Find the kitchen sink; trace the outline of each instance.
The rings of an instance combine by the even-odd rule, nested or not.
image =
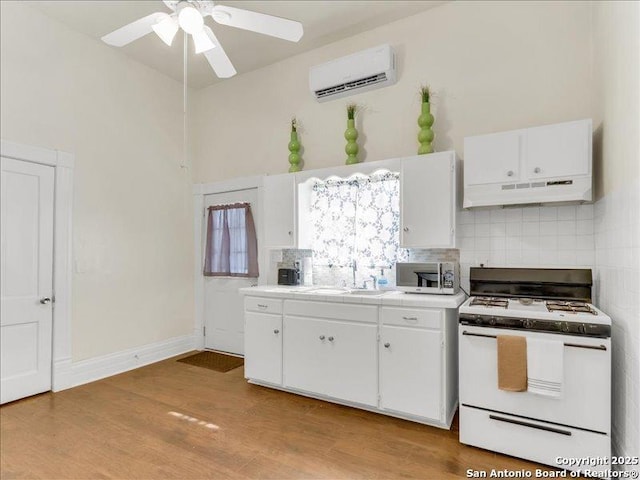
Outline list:
[[[337,295],[349,293],[349,290],[345,289],[337,288],[325,287],[321,287],[323,288],[319,288],[311,290],[306,293],[309,293],[323,295]]]
[[[351,289],[347,294],[362,295],[375,296],[380,295],[384,295],[382,294],[386,293],[378,290],[364,289]]]

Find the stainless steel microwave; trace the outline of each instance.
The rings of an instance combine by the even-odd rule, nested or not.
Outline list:
[[[432,263],[397,263],[396,268],[396,289],[409,293],[438,294],[454,294],[458,292],[459,288],[459,267],[458,263],[452,262],[436,262]]]

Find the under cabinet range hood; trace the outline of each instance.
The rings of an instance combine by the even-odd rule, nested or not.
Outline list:
[[[468,137],[464,138],[464,208],[496,206],[523,205],[558,203],[582,203],[592,201],[592,119],[581,120],[518,130]]]

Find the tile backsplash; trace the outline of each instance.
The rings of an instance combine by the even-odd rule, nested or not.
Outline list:
[[[578,267],[593,268],[595,261],[594,232],[594,205],[569,205],[516,208],[496,208],[472,210],[462,210],[458,212],[457,238],[460,251],[461,275],[462,286],[468,291],[469,285],[469,270],[470,266],[507,267]]]
[[[495,208],[458,211],[457,242],[460,249],[419,249],[409,250],[409,261],[460,261],[461,286],[469,292],[469,268],[473,266],[502,267],[574,267],[595,268],[594,205],[549,206],[516,208]],[[351,267],[323,266],[313,265],[313,285],[351,286],[353,282],[353,272]],[[276,268],[294,266],[295,262],[313,255],[311,250],[284,249],[282,253],[282,261],[278,263]],[[356,272],[356,285],[360,286],[373,275],[379,276],[381,270],[360,266]],[[384,269],[390,286],[395,286],[395,268]]]

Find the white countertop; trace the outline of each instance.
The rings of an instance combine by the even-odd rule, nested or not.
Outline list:
[[[461,291],[454,295],[413,294],[396,291],[380,291],[376,294],[370,294],[348,293],[349,290],[336,287],[324,286],[295,286],[266,285],[262,286],[248,287],[239,289],[240,294],[252,296],[340,303],[349,303],[391,306],[456,309],[465,301],[466,295]]]

